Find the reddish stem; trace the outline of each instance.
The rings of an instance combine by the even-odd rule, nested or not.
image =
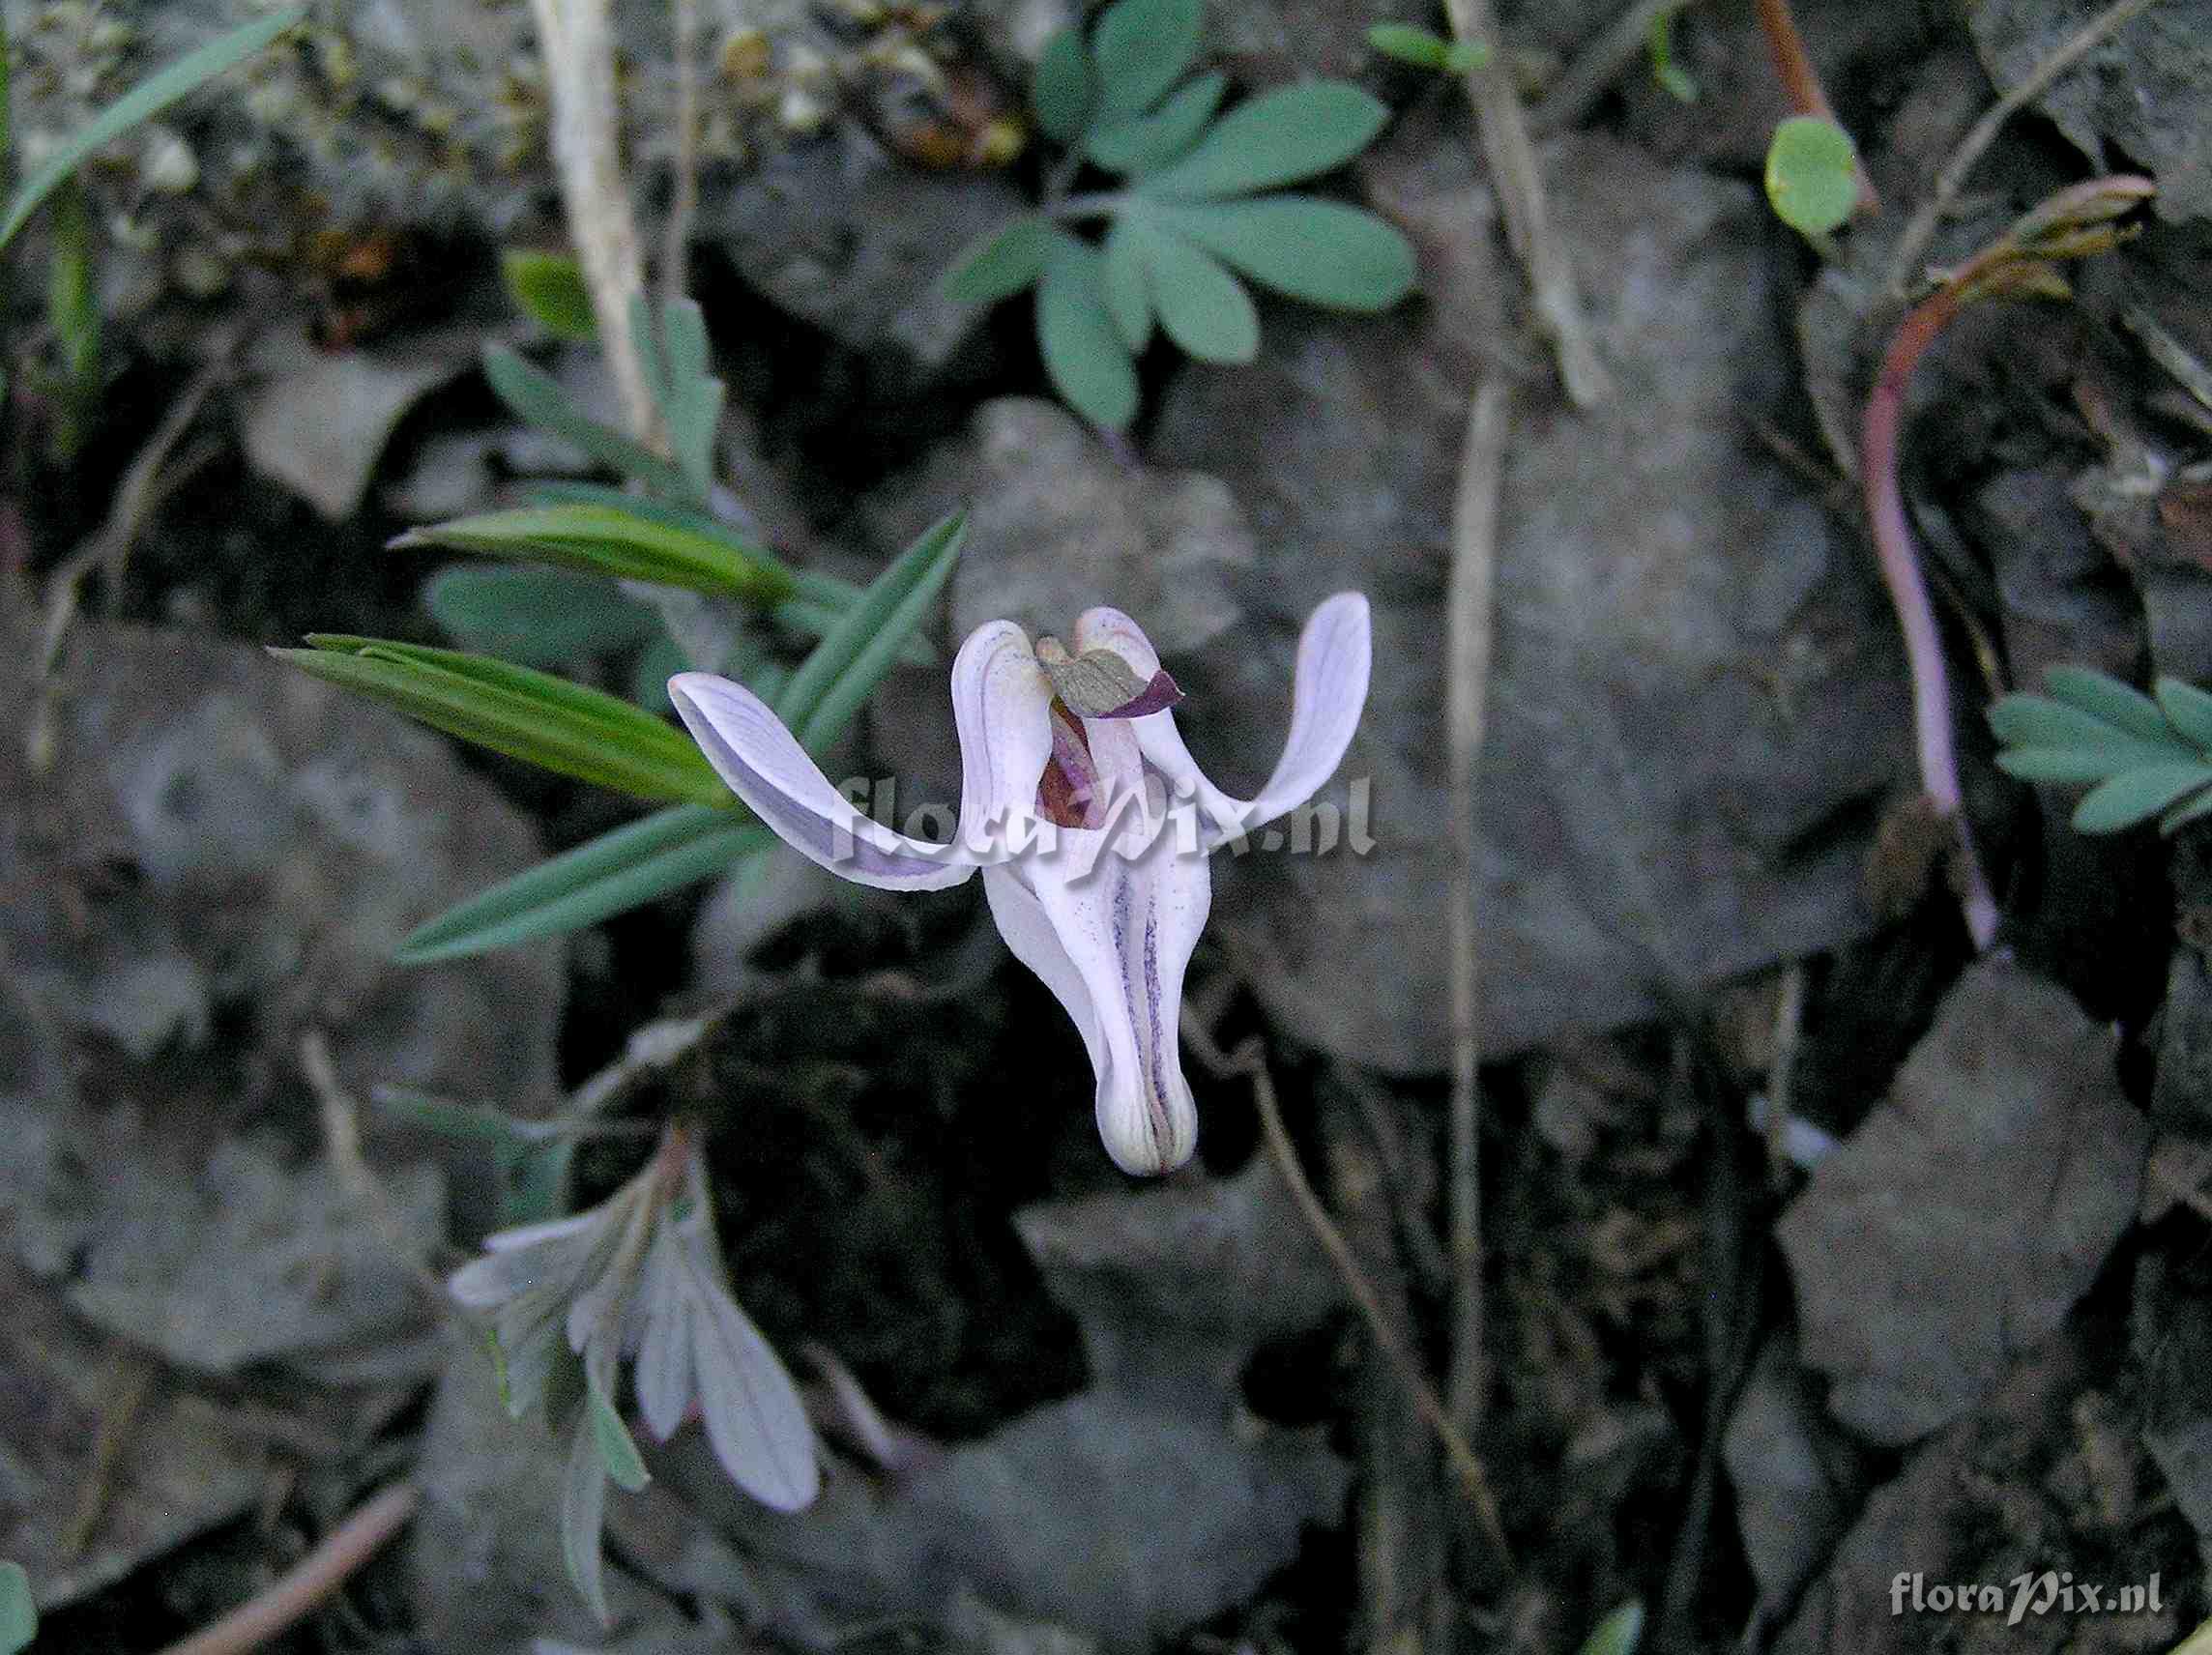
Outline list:
[[[1788,0],[1757,0],[1757,13],[1789,104],[1796,114],[1816,117],[1840,127],[1788,4]],[[1863,164],[1855,165],[1858,187],[1857,210],[1869,213],[1879,211],[1879,203]]]
[[[1948,285],[1913,307],[1890,340],[1865,409],[1862,430],[1862,469],[1867,509],[1880,566],[1903,633],[1913,692],[1915,735],[1923,790],[1938,818],[1954,826],[1958,843],[1961,900],[1966,925],[1977,950],[1987,950],[1996,934],[1997,911],[1964,811],[1951,721],[1950,692],[1938,628],[1906,511],[1897,470],[1897,454],[1906,389],[1919,359],[1960,308],[1958,289]]]

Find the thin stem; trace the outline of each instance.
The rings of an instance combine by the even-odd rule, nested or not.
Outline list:
[[[1957,833],[1961,899],[1966,925],[1977,950],[1987,950],[1994,937],[1998,914],[1965,814],[1952,730],[1951,697],[1938,629],[1905,507],[1898,472],[1898,449],[1906,392],[1917,362],[1960,308],[1959,288],[1947,285],[1911,310],[1891,339],[1864,412],[1861,457],[1866,507],[1882,574],[1896,611],[1906,653],[1913,693],[1915,738],[1923,789],[1937,818],[1953,825]]]
[[[1042,210],[1047,218],[1062,222],[1110,217],[1121,211],[1125,203],[1125,196],[1120,192],[1089,192],[1080,195],[1068,196],[1049,202]]]
[[[1450,905],[1452,1081],[1449,1113],[1450,1253],[1452,1265],[1452,1332],[1447,1394],[1450,1418],[1463,1435],[1471,1437],[1479,1427],[1486,1392],[1479,1166],[1478,828],[1477,782],[1486,720],[1486,694],[1492,647],[1492,614],[1499,491],[1510,396],[1506,381],[1494,376],[1480,383],[1470,403],[1461,460],[1453,525],[1453,560],[1447,600],[1447,677],[1446,732],[1451,806],[1452,888]]]
[[[209,1627],[163,1651],[161,1655],[247,1655],[295,1623],[336,1590],[394,1536],[418,1508],[421,1491],[409,1482],[391,1486],[358,1509],[304,1559],[256,1597]]]
[[[1939,172],[1930,195],[1907,223],[1893,257],[1888,285],[1899,296],[1906,294],[1942,217],[1950,210],[1972,170],[2010,116],[2043,93],[2056,78],[2128,22],[2157,4],[2159,0],[2118,0],[2041,61],[2027,76],[1999,99],[1967,132]]]
[[[1510,245],[1525,270],[1537,325],[1551,340],[1567,396],[1578,408],[1588,409],[1610,398],[1612,383],[1589,338],[1570,262],[1551,221],[1542,177],[1525,113],[1499,53],[1491,52],[1484,63],[1470,71],[1467,79],[1483,150],[1496,180]],[[1463,43],[1491,44],[1499,37],[1489,0],[1446,0],[1446,11],[1455,39]]]

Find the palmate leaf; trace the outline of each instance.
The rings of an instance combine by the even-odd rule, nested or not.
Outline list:
[[[1001,301],[1033,285],[1041,276],[1056,231],[1046,219],[1027,216],[986,235],[965,251],[941,280],[941,290],[947,298],[966,303],[987,304]]]
[[[632,508],[631,504],[604,505],[578,501],[497,510],[407,531],[389,543],[395,549],[439,546],[740,598],[771,606],[795,593],[796,583],[789,569],[763,548],[746,546],[725,535],[707,536]]]
[[[1097,87],[1097,105],[1091,124],[1104,126],[1150,111],[1184,73],[1197,50],[1202,20],[1200,0],[1119,0],[1101,15],[1091,37],[1091,57]]]
[[[1216,73],[1198,77],[1175,93],[1154,112],[1093,128],[1085,140],[1085,152],[1093,162],[1112,171],[1142,176],[1175,160],[1190,148],[1217,110],[1228,84],[1224,75]]]
[[[1216,123],[1182,160],[1136,183],[1138,193],[1157,200],[1200,200],[1242,195],[1309,178],[1335,169],[1362,150],[1379,133],[1389,113],[1382,102],[1348,81],[1319,80],[1285,87],[1245,102]]]
[[[1249,277],[1289,297],[1342,309],[1373,311],[1394,305],[1411,293],[1417,274],[1412,246],[1390,224],[1359,208],[1301,195],[1271,195],[1264,198],[1194,205],[1149,202],[1146,210],[1165,226],[1214,254]]]
[[[1102,253],[1096,248],[1063,232],[1057,232],[1047,257],[1037,301],[1036,323],[1040,350],[1047,372],[1060,395],[1080,414],[1101,427],[1121,430],[1134,418],[1139,398],[1134,363],[1116,327],[1106,297]]]
[[[0,217],[0,249],[10,243],[51,192],[100,149],[225,72],[257,53],[305,18],[306,7],[292,7],[246,24],[199,47],[160,69],[61,141],[31,175],[17,187]]]
[[[311,633],[306,650],[273,650],[269,653],[314,676],[382,702],[447,732],[546,769],[649,799],[727,805],[733,798],[693,742],[666,723],[625,700],[529,668],[478,655],[362,637]]]

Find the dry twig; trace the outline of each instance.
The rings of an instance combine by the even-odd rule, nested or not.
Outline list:
[[[1499,489],[1511,392],[1502,376],[1483,379],[1471,400],[1460,463],[1452,534],[1453,559],[1447,597],[1447,697],[1445,712],[1451,812],[1452,886],[1449,904],[1452,1070],[1449,1119],[1450,1252],[1453,1275],[1448,1405],[1452,1421],[1464,1437],[1478,1429],[1488,1384],[1483,1350],[1483,1256],[1480,1227],[1479,1133],[1478,822],[1477,788],[1492,645],[1492,614]]]
[[[663,246],[661,291],[667,301],[682,298],[687,290],[688,237],[697,200],[699,100],[698,40],[699,32],[699,0],[672,0],[676,85],[676,150],[673,193]]]
[[[1561,379],[1570,399],[1578,408],[1591,408],[1610,397],[1612,385],[1590,340],[1570,263],[1551,222],[1542,178],[1525,114],[1499,53],[1493,50],[1488,61],[1469,72],[1468,86],[1484,152],[1497,183],[1509,241],[1524,268],[1537,323],[1553,344]],[[1496,47],[1499,37],[1489,0],[1446,0],[1447,15],[1456,40]]]
[[[99,1419],[91,1460],[69,1528],[62,1537],[58,1549],[62,1561],[73,1560],[82,1553],[97,1531],[110,1497],[116,1466],[131,1440],[155,1379],[155,1367],[126,1353],[119,1353],[112,1367],[113,1381]]]
[[[2025,78],[2000,98],[1964,137],[1938,173],[1929,196],[1908,221],[1893,257],[1887,287],[1901,299],[1909,292],[1918,267],[1943,217],[1952,207],[1971,171],[2011,115],[2042,94],[2059,76],[2126,23],[2157,4],[2159,0],[2117,0],[2042,61]]]
[[[324,1033],[318,1029],[309,1029],[299,1038],[303,1071],[319,1103],[328,1157],[333,1169],[373,1225],[386,1249],[409,1271],[422,1296],[443,1315],[457,1315],[456,1306],[443,1284],[406,1236],[387,1191],[367,1165],[362,1151],[358,1106],[337,1076]]]
[[[413,1514],[420,1500],[420,1490],[408,1482],[393,1485],[362,1506],[305,1558],[259,1595],[209,1627],[163,1651],[161,1655],[246,1655],[294,1624],[335,1591],[393,1537]]]

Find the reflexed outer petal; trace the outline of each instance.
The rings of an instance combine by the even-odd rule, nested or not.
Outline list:
[[[909,839],[870,820],[839,794],[772,711],[746,688],[711,674],[684,673],[669,680],[669,695],[684,723],[725,783],[785,842],[823,867],[854,883],[892,889],[935,888],[962,883],[974,869],[957,844],[948,846]]]
[[[1342,592],[1320,604],[1303,628],[1297,656],[1291,729],[1282,757],[1258,796],[1245,801],[1225,794],[1202,773],[1181,739],[1171,711],[1130,720],[1148,761],[1177,784],[1192,787],[1212,826],[1205,839],[1209,846],[1248,833],[1299,805],[1328,780],[1341,761],[1357,727],[1368,690],[1372,651],[1369,604],[1362,594]],[[1159,666],[1158,656],[1135,623],[1118,610],[1099,608],[1085,613],[1075,627],[1077,649],[1111,648],[1120,653],[1137,674],[1148,679]]]
[[[1049,682],[1035,660],[1032,642],[1017,624],[1004,621],[985,624],[969,636],[954,662],[951,688],[964,767],[960,832],[965,847],[979,862],[1001,860],[1007,818],[1033,816],[1040,778],[1052,752]]]
[[[1085,1029],[1087,1011],[1097,1032],[1085,1031],[1097,1078],[1096,1114],[1102,1140],[1116,1164],[1133,1175],[1162,1174],[1185,1162],[1196,1145],[1197,1112],[1180,1065],[1179,1031],[1183,976],[1209,908],[1210,873],[1205,855],[1179,855],[1172,835],[1161,835],[1140,861],[1103,855],[1084,877],[1069,882],[1056,863],[1040,861],[1024,867],[1034,902],[1086,993],[1082,1002],[1026,953],[1025,957]]]

